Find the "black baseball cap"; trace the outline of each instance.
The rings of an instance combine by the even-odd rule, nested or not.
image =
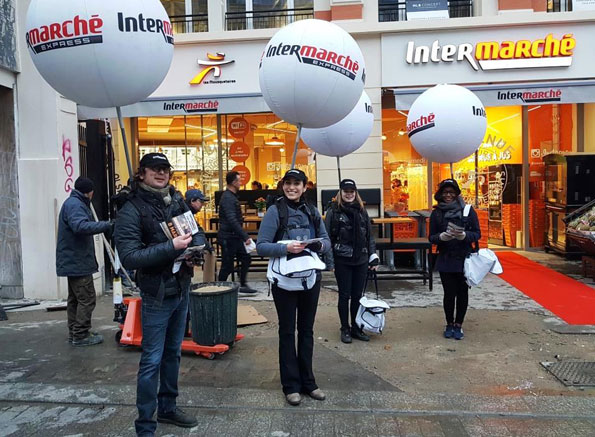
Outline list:
[[[340,189],[345,190],[357,190],[357,187],[355,181],[351,179],[343,179],[340,183]]]
[[[445,188],[449,186],[453,188],[455,191],[457,196],[461,194],[461,191],[459,186],[456,180],[448,178],[440,182],[438,189],[434,196],[435,200],[440,201],[442,197],[442,192]]]
[[[211,199],[210,198],[204,195],[201,190],[195,189],[191,189],[187,191],[185,195],[185,199],[188,201],[193,201],[197,199],[203,202],[209,201]]]
[[[171,165],[167,157],[162,153],[148,153],[143,156],[140,161],[140,167],[146,167],[151,168],[155,167],[166,166],[171,168]]]
[[[284,181],[288,179],[293,178],[297,180],[301,180],[305,184],[307,183],[308,179],[306,175],[302,170],[296,169],[289,169],[285,174],[282,179]]]

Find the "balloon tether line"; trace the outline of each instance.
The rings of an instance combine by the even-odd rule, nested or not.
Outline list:
[[[451,179],[454,179],[453,167],[453,163],[451,161],[450,166]]]
[[[132,179],[133,173],[128,145],[126,135],[125,129],[121,112],[121,109],[118,105],[116,108],[120,129],[122,134],[124,148],[129,175],[129,178]]]
[[[340,161],[340,157],[338,156],[336,157],[337,163],[337,168],[338,172],[339,184],[341,181],[341,176]]]
[[[298,127],[297,132],[294,148],[291,166],[291,170],[295,168],[295,164],[301,133],[302,128],[302,124],[298,122],[297,127]]]

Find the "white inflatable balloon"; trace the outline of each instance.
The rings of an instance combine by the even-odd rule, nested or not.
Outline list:
[[[123,106],[137,102],[149,96],[161,83],[169,69],[173,55],[173,31],[168,16],[159,0],[32,0],[29,6],[26,23],[26,39],[30,54],[36,67],[45,80],[57,91],[67,98],[84,105],[94,107],[106,107]]]
[[[259,71],[260,87],[266,103],[277,116],[290,123],[310,128],[318,128],[331,125],[344,118],[353,108],[362,93],[365,80],[365,68],[363,55],[355,40],[345,31],[335,24],[323,20],[309,19],[295,22],[279,30],[268,43],[263,52]]]
[[[327,127],[316,129],[302,129],[302,139],[308,146],[318,153],[328,156],[334,156],[341,157],[353,152],[360,148],[369,136],[372,130],[374,118],[370,99],[367,94],[363,92],[358,102],[351,112],[343,119],[336,123]]]
[[[414,102],[407,117],[407,131],[413,147],[425,158],[434,162],[445,163],[457,162],[475,152],[479,147],[484,138],[487,126],[487,118],[483,104],[475,94],[463,87],[455,85],[437,85],[423,92]]]

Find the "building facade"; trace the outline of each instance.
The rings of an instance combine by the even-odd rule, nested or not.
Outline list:
[[[432,207],[432,193],[439,180],[451,174],[448,166],[428,162],[416,153],[406,134],[407,111],[417,95],[437,83],[462,84],[476,92],[486,107],[489,129],[477,155],[454,164],[455,177],[461,182],[465,198],[483,211],[484,231],[491,243],[511,247],[540,247],[544,245],[546,188],[543,155],[553,153],[595,153],[593,93],[595,80],[589,44],[595,11],[581,9],[581,1],[573,1],[574,11],[565,2],[533,0],[516,1],[476,0],[443,2],[432,10],[407,10],[406,1],[363,1],[327,0],[256,3],[250,1],[162,1],[177,32],[172,67],[160,87],[145,101],[122,108],[134,164],[149,151],[163,151],[175,165],[174,185],[182,191],[195,186],[211,194],[223,188],[225,171],[239,170],[248,189],[254,180],[273,188],[290,164],[297,128],[278,119],[266,106],[258,84],[258,64],[265,45],[280,26],[305,17],[331,20],[349,32],[360,45],[366,62],[366,92],[371,98],[374,114],[373,132],[360,150],[341,159],[342,176],[354,178],[360,187],[381,189],[384,210],[401,214]],[[21,62],[12,73],[17,85],[17,150],[20,229],[47,229],[39,241],[27,234],[20,237],[23,274],[21,287],[26,297],[60,297],[65,295],[53,272],[56,210],[67,194],[64,183],[90,165],[87,159],[79,159],[79,147],[70,147],[72,175],[65,165],[64,144],[77,141],[77,119],[88,128],[93,119],[110,119],[115,178],[120,185],[128,176],[115,111],[76,106],[56,95],[41,79],[31,63],[20,34],[16,43]],[[338,187],[336,159],[317,155],[301,142],[296,163],[315,181],[317,191]],[[27,10],[16,10],[16,28]],[[42,250],[46,255],[43,260],[29,259]],[[42,199],[31,194],[43,189]]]

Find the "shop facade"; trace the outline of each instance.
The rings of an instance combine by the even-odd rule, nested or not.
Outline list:
[[[593,165],[591,155],[595,153],[594,119],[595,111],[595,66],[589,49],[592,27],[587,23],[567,23],[559,25],[533,25],[509,27],[461,29],[437,32],[417,32],[382,35],[383,139],[383,173],[384,207],[399,213],[431,207],[433,193],[439,181],[450,176],[450,165],[428,162],[417,154],[407,137],[407,113],[415,98],[430,86],[439,83],[461,84],[475,92],[484,104],[488,121],[486,136],[476,154],[453,165],[454,177],[459,181],[466,201],[478,207],[484,243],[516,248],[547,247],[563,249],[565,204],[559,193],[565,192],[572,175],[551,174],[562,171],[560,165],[548,167],[549,155],[560,155],[559,161],[565,161],[567,156],[579,155],[586,164],[575,168],[578,177],[588,177]],[[592,200],[594,188],[572,192],[575,198],[567,199],[568,204],[580,205]]]

